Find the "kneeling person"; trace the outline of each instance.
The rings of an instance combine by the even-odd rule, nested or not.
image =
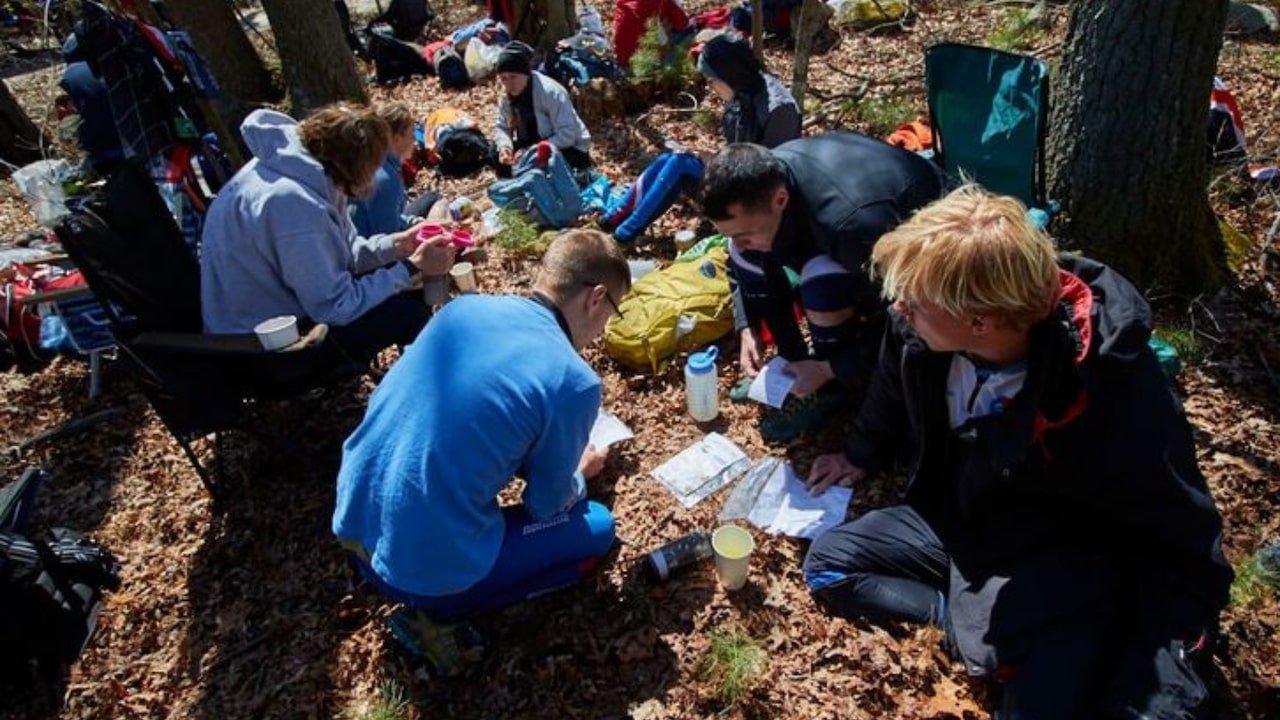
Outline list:
[[[577,352],[599,336],[631,282],[622,249],[609,237],[596,231],[574,230],[558,236],[543,258],[541,272],[531,297],[464,295],[445,306],[377,386],[363,421],[344,445],[332,532],[357,555],[362,572],[385,594],[419,612],[399,613],[391,622],[398,638],[440,665],[452,664],[433,643],[441,623],[461,620],[577,581],[608,552],[614,540],[613,517],[602,505],[587,500],[586,480],[601,471],[607,452],[586,445],[600,406],[601,380]],[[520,506],[499,507],[497,495],[518,474],[526,482]]]

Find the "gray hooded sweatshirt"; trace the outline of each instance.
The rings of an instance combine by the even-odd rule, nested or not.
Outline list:
[[[392,236],[358,237],[347,211],[347,198],[327,177],[320,163],[300,144],[296,120],[275,111],[257,110],[247,117],[240,130],[254,157],[222,188],[207,214],[202,239],[202,312],[206,333],[251,332],[260,321],[283,314],[342,327],[412,284],[409,271],[395,260]]]

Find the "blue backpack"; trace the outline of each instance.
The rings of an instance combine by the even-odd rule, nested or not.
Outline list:
[[[522,212],[533,222],[541,226],[560,229],[573,225],[583,210],[580,192],[567,163],[558,149],[553,148],[545,168],[537,167],[537,145],[525,150],[513,168],[513,178],[496,181],[488,189],[488,195],[497,207]]]

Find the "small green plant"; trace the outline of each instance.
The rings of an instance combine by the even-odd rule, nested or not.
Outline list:
[[[703,678],[715,683],[717,696],[727,706],[737,705],[763,677],[767,662],[764,651],[757,641],[741,630],[723,631],[716,630],[711,632],[709,650],[702,663]]]
[[[1176,324],[1154,329],[1153,334],[1173,347],[1184,364],[1194,364],[1203,358],[1205,351],[1204,344],[1191,327],[1181,324]]]
[[[1280,70],[1280,49],[1276,50],[1270,50],[1264,53],[1262,57],[1263,64],[1268,68],[1274,71]]]
[[[695,72],[694,65],[688,54],[688,42],[673,43],[668,32],[662,30],[656,17],[648,25],[646,31],[630,61],[630,68],[633,76],[638,79],[654,81],[659,86],[671,89],[683,89],[690,85]]]
[[[504,209],[498,213],[498,219],[502,229],[495,234],[494,239],[494,244],[516,257],[528,257],[539,256],[545,249],[541,234],[537,226],[519,211]]]
[[[863,126],[866,133],[877,137],[886,135],[892,132],[902,123],[911,121],[917,114],[914,104],[904,96],[891,96],[887,97],[865,97],[860,100],[849,100],[843,109],[853,122]]]
[[[715,113],[708,110],[697,110],[692,115],[693,122],[701,128],[705,130],[710,130],[715,129],[718,123],[718,119]]]
[[[1040,43],[1045,35],[1039,20],[1028,8],[1015,7],[1004,10],[997,28],[989,34],[986,41],[989,46],[1006,51],[1023,51],[1031,49]]]
[[[1273,591],[1260,575],[1253,556],[1249,556],[1235,565],[1235,578],[1230,588],[1229,598],[1230,606],[1237,609],[1248,610],[1257,608]]]
[[[355,703],[344,710],[339,716],[341,720],[404,720],[409,703],[404,694],[404,687],[395,680],[387,679],[382,682],[376,698],[366,698]]]

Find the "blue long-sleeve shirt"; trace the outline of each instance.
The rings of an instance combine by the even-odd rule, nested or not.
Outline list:
[[[600,379],[572,346],[550,309],[530,299],[510,296],[463,296],[447,304],[381,381],[372,397],[364,420],[344,444],[332,530],[341,539],[359,545],[368,553],[371,567],[385,583],[403,592],[430,597],[459,593],[487,576],[497,559],[505,528],[496,495],[518,474],[527,481],[522,501],[534,519],[543,519],[568,508],[585,496],[585,482],[576,470],[600,406]]]
[[[397,154],[389,153],[375,175],[373,190],[368,198],[354,199],[350,203],[353,210],[352,219],[358,234],[363,237],[396,232],[406,229],[409,225],[409,219],[405,214],[408,198],[406,189],[400,170],[402,162]]]

